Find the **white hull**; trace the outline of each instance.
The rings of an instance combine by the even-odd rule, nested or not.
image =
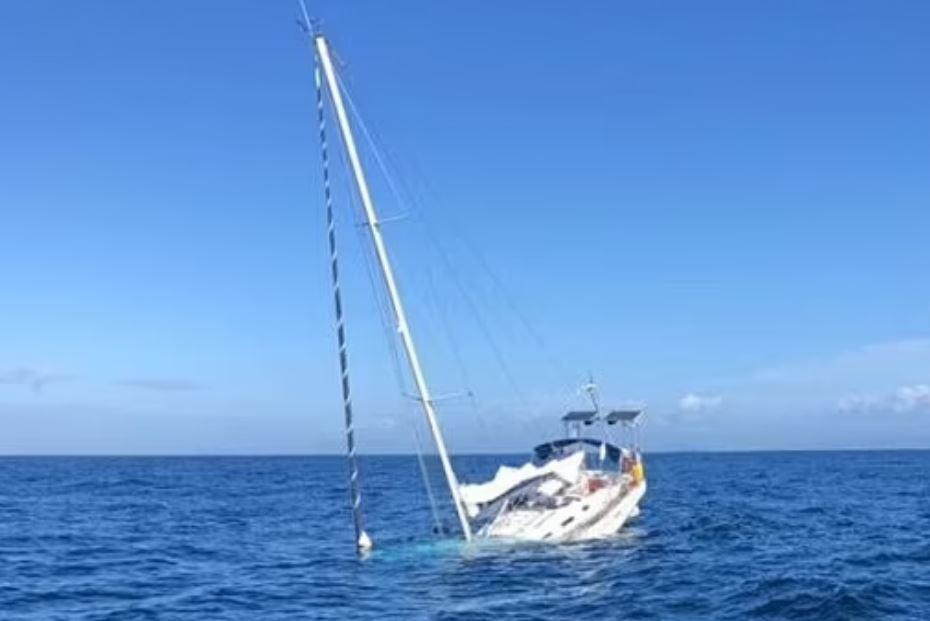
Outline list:
[[[479,531],[479,537],[522,541],[568,542],[604,538],[616,534],[631,517],[635,517],[639,512],[638,506],[647,488],[644,480],[632,487],[625,484],[612,485],[580,498],[564,506],[552,509],[512,509],[501,514]]]

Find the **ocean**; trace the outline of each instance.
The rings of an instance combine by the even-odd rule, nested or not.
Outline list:
[[[639,518],[612,540],[570,545],[470,546],[431,532],[431,515],[415,457],[364,457],[361,463],[366,520],[377,549],[365,559],[356,557],[347,499],[345,462],[340,457],[0,458],[0,620],[82,620],[509,619],[930,619],[930,452],[908,452],[820,452],[646,455],[650,487]],[[491,475],[501,456],[461,456],[454,460],[466,481]],[[447,505],[444,520],[455,524]]]

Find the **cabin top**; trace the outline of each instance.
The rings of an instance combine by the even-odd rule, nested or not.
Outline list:
[[[592,438],[566,438],[538,445],[534,449],[535,457],[541,461],[545,461],[553,457],[564,457],[578,450],[601,453],[604,458],[619,462],[623,454],[623,450],[615,445],[606,441]]]

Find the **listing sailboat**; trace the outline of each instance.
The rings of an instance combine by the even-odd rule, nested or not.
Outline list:
[[[532,459],[520,468],[501,467],[491,481],[478,484],[461,484],[453,467],[437,415],[436,408],[410,326],[356,142],[327,39],[313,25],[301,0],[306,29],[313,44],[325,198],[346,434],[351,499],[358,549],[367,551],[373,544],[363,525],[360,484],[356,460],[346,338],[341,297],[326,136],[326,101],[335,117],[354,182],[363,209],[366,226],[388,298],[393,321],[416,392],[416,399],[426,420],[464,539],[498,539],[558,542],[584,540],[612,535],[639,512],[639,504],[647,489],[639,443],[639,430],[643,417],[643,410],[605,410],[600,406],[593,381],[586,388],[592,409],[568,412],[564,417],[566,437],[536,446]],[[619,428],[627,432],[631,444],[624,449],[611,442],[611,429]],[[585,433],[592,427],[602,430],[598,438]]]

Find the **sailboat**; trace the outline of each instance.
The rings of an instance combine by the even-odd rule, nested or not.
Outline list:
[[[357,145],[328,42],[309,17],[302,0],[304,26],[313,46],[325,202],[349,469],[350,493],[358,550],[369,550],[374,544],[364,528],[354,432],[345,325],[341,298],[326,129],[326,101],[336,120],[351,173],[363,209],[366,226],[390,305],[394,325],[416,392],[415,397],[425,417],[464,540],[497,539],[520,541],[566,542],[606,537],[618,532],[628,520],[639,514],[639,505],[647,489],[638,433],[643,417],[642,409],[606,410],[599,405],[596,385],[591,381],[585,388],[592,408],[564,414],[565,437],[537,445],[529,462],[518,468],[502,466],[492,479],[483,483],[461,484],[452,463],[437,416],[436,405],[418,352]],[[611,441],[611,430],[618,427],[628,433],[631,445],[621,448]],[[592,429],[601,429],[597,437],[588,432]]]

